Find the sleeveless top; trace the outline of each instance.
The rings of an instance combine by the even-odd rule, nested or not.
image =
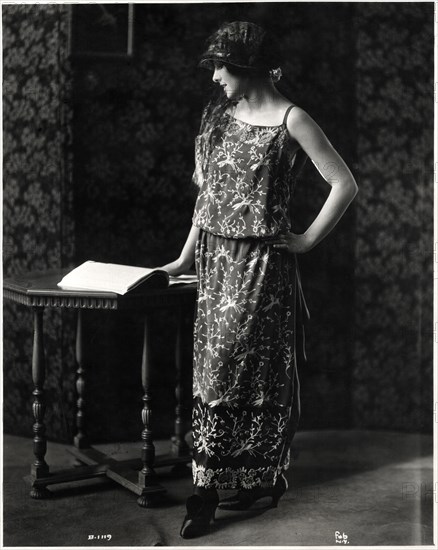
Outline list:
[[[231,238],[257,237],[262,238],[273,236],[283,231],[291,230],[290,204],[296,177],[304,162],[297,162],[297,152],[304,153],[293,148],[286,125],[288,115],[294,104],[287,109],[282,125],[272,126],[254,125],[238,120],[224,110],[215,117],[209,117],[207,108],[204,113],[200,132],[195,141],[195,169],[192,181],[200,187],[192,220],[193,225],[211,233]]]

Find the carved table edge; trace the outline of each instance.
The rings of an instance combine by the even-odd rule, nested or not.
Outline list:
[[[98,309],[113,310],[118,309],[117,299],[97,297],[55,296],[41,296],[21,293],[7,289],[3,289],[3,295],[4,299],[8,299],[20,304],[33,307],[54,307],[77,308]]]

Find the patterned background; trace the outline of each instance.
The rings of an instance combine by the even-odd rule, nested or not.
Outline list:
[[[356,287],[356,305],[353,383],[354,424],[366,427],[390,427],[396,429],[431,429],[432,385],[432,307],[433,157],[433,76],[432,71],[433,5],[409,4],[402,9],[393,4],[383,6],[372,3],[362,6],[356,18],[358,52],[356,82],[358,140],[357,145],[359,163],[356,172],[361,189],[357,202],[355,281]]]
[[[196,69],[194,62],[206,36],[224,20],[249,19],[274,29],[289,55],[284,67],[291,99],[312,114],[354,172],[361,191],[334,233],[301,260],[305,291],[312,317],[306,333],[309,362],[301,367],[303,410],[301,428],[355,427],[427,431],[431,428],[432,390],[432,273],[433,4],[419,3],[321,4],[253,4],[169,5],[135,5],[135,57],[124,61],[94,60],[70,62],[67,50],[68,15],[65,6],[43,5],[3,6],[4,89],[4,277],[28,270],[64,266],[90,259],[151,266],[163,263],[177,256],[188,232],[195,195],[189,182],[193,168],[193,145],[203,103],[211,86],[209,73]],[[89,396],[88,407],[94,423],[91,435],[98,439],[138,439],[141,430],[139,369],[141,334],[140,321],[131,315],[91,312],[86,317]],[[31,317],[26,308],[4,302],[4,427],[10,433],[31,435]],[[51,312],[45,316],[48,365],[47,392],[53,405],[47,410],[48,438],[67,441],[72,436],[74,403],[73,312]],[[157,393],[154,427],[157,433],[169,433],[173,411],[171,385],[173,352],[167,341],[175,326],[172,316],[164,312],[157,317],[153,358],[159,366],[153,380]],[[296,192],[296,231],[304,229],[316,214],[329,191],[309,162]]]
[[[72,111],[69,99],[71,94],[71,72],[67,57],[66,12],[61,6],[17,5],[4,7],[3,14],[3,201],[3,259],[4,277],[23,272],[60,267],[73,260],[74,254],[74,226],[71,140]],[[7,432],[30,435],[33,421],[31,395],[33,388],[31,376],[32,337],[32,311],[4,301],[4,427]],[[54,405],[47,410],[46,416],[50,437],[70,437],[68,419],[72,417],[74,396],[70,368],[73,363],[72,348],[69,344],[73,335],[71,317],[58,311],[50,311],[45,314],[45,329],[48,372],[46,388],[48,398]]]

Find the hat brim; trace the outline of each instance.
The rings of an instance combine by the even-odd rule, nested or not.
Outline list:
[[[233,67],[238,67],[241,69],[254,69],[252,70],[268,69],[268,67],[262,66],[247,65],[243,65],[240,63],[235,63],[234,61],[227,59],[223,59],[222,57],[212,56],[207,57],[202,57],[197,66],[203,69],[207,69],[214,70],[214,62],[217,61],[226,65],[233,65]]]
[[[227,59],[225,61],[222,57],[216,56],[209,56],[207,57],[202,57],[197,66],[200,68],[203,68],[213,70],[214,68],[214,61],[219,62],[228,65],[232,65],[236,67],[247,69],[253,69],[256,67],[241,64],[231,61]]]

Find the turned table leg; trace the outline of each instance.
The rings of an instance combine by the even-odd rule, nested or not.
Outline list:
[[[150,498],[153,494],[165,492],[164,488],[159,485],[157,481],[157,477],[153,467],[155,459],[155,447],[153,443],[153,438],[151,426],[151,399],[152,401],[150,382],[150,345],[148,315],[145,315],[144,324],[143,352],[142,357],[142,384],[144,393],[143,398],[143,407],[141,415],[144,428],[141,436],[143,443],[141,454],[141,459],[143,466],[138,476],[138,485],[142,489],[142,493],[137,500],[138,504],[143,507],[150,507],[154,501]]]
[[[34,438],[33,441],[33,451],[35,456],[35,460],[31,468],[31,479],[36,480],[49,476],[49,467],[45,460],[45,456],[47,448],[46,429],[44,422],[44,417],[46,408],[44,392],[45,372],[45,358],[43,328],[43,307],[34,307],[34,333],[32,367],[32,376],[35,389],[33,392],[34,399],[33,406],[33,413],[35,421],[33,425]],[[36,486],[33,484],[31,489],[30,496],[36,499],[46,498],[52,495],[45,486]]]
[[[85,432],[85,373],[83,351],[83,322],[82,318],[83,314],[79,308],[77,316],[76,347],[76,360],[77,364],[76,379],[77,403],[76,418],[76,424],[77,432],[74,438],[74,444],[76,448],[81,449],[89,447],[89,443],[88,438]]]

